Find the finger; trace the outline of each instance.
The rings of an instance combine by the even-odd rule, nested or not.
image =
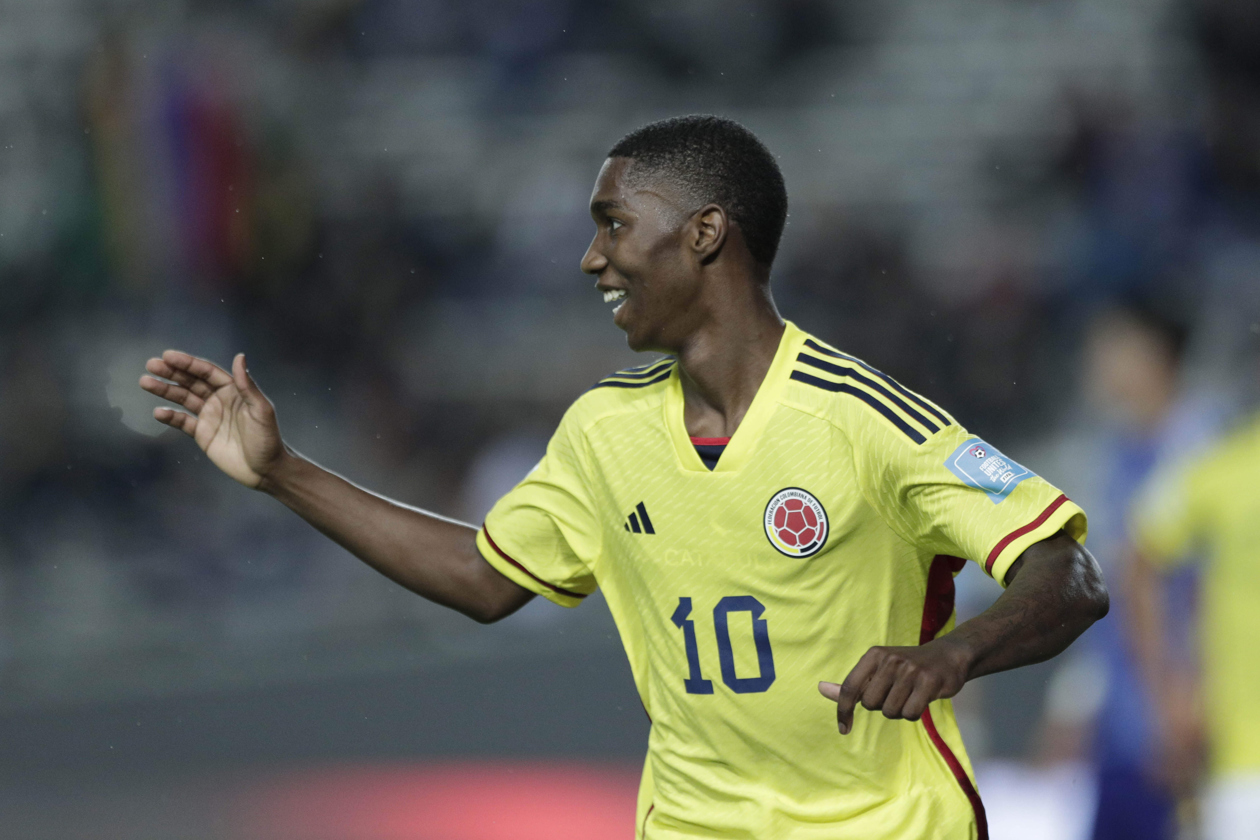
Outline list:
[[[901,719],[904,715],[904,708],[913,691],[917,689],[919,680],[916,679],[913,673],[904,668],[899,668],[883,702],[882,707],[883,714],[890,719]]]
[[[213,394],[214,390],[207,382],[184,371],[173,368],[163,360],[158,358],[152,358],[145,365],[146,370],[152,375],[173,381],[205,399]]]
[[[888,694],[896,681],[900,670],[900,663],[885,657],[875,673],[867,682],[861,694],[861,704],[870,711],[879,711],[884,707]]]
[[[180,430],[192,437],[195,433],[197,419],[191,415],[176,411],[166,407],[156,407],[153,413],[155,419],[167,425]]]
[[[212,387],[217,389],[232,382],[232,378],[225,370],[209,361],[180,351],[172,350],[166,350],[162,356],[163,361],[175,368],[186,372],[205,381]]]
[[[878,668],[882,657],[876,649],[872,647],[859,661],[840,686],[837,702],[837,721],[840,734],[848,734],[852,729],[854,709],[868,680]]]
[[[919,680],[910,696],[902,706],[901,715],[904,719],[915,721],[919,720],[927,709],[931,701],[936,699],[935,692],[927,680]]]
[[[158,396],[182,406],[195,414],[200,413],[201,409],[205,404],[203,400],[185,388],[161,380],[151,376],[142,376],[139,381],[140,386],[145,390]]]

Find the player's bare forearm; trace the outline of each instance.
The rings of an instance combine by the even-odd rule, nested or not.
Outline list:
[[[340,545],[389,578],[429,600],[457,610],[481,622],[492,622],[512,613],[532,598],[532,594],[497,571],[480,554],[475,543],[476,530],[465,524],[434,515],[373,494],[288,449],[258,488],[272,495]]]
[[[1134,652],[1143,677],[1152,695],[1157,697],[1160,689],[1169,676],[1165,642],[1166,612],[1163,597],[1161,577],[1150,561],[1136,551],[1131,551],[1127,559],[1122,580],[1127,607],[1124,616],[1129,645]]]
[[[1053,537],[1030,546],[1012,566],[1007,575],[1007,588],[989,609],[935,641],[961,648],[967,664],[966,680],[1046,660],[1061,653],[1092,624],[1106,615],[1109,608],[1109,596],[1098,564],[1087,550],[1061,531]]]
[[[1156,733],[1154,754],[1151,760],[1151,776],[1161,781],[1178,796],[1192,795],[1201,778],[1205,756],[1204,725],[1201,690],[1195,669],[1177,661],[1170,652],[1163,577],[1157,567],[1139,551],[1133,549],[1128,556],[1122,579],[1126,598],[1125,622],[1130,649],[1134,652],[1150,698],[1154,701],[1161,724]]]
[[[377,496],[310,462],[288,448],[282,440],[275,409],[249,373],[243,353],[235,357],[230,371],[182,351],[168,350],[148,362],[139,386],[174,405],[155,408],[155,419],[192,437],[211,462],[241,484],[271,493],[327,535],[380,572],[426,598],[458,610],[479,621],[490,622],[512,613],[533,596],[497,571],[477,552],[473,528]]]
[[[865,654],[841,684],[820,683],[820,692],[837,703],[837,722],[842,735],[851,731],[854,710],[859,703],[869,710],[879,710],[888,718],[918,720],[933,700],[954,696],[969,679],[1050,659],[1061,652],[1109,609],[1109,599],[1100,569],[1088,551],[1062,532],[1023,551],[1006,575],[1007,589],[988,610],[933,641],[915,647],[874,647]]]

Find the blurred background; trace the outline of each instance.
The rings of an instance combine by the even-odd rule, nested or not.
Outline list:
[[[272,500],[239,487],[208,465],[190,441],[150,419],[154,401],[135,385],[147,357],[174,346],[226,363],[243,350],[293,446],[358,482],[410,503],[474,522],[536,462],[565,406],[605,373],[637,362],[578,262],[594,230],[585,207],[605,151],[625,133],[657,117],[708,111],[743,121],[780,157],[792,207],[773,282],[782,314],[948,407],[964,424],[1063,488],[1091,513],[1091,547],[1112,576],[1125,555],[1124,508],[1136,482],[1166,452],[1211,439],[1253,400],[1259,368],[1246,360],[1260,326],[1260,12],[1243,0],[635,0],[0,0],[0,827],[11,838],[628,838],[647,725],[607,611],[597,596],[571,612],[541,601],[489,629],[421,601],[369,571]],[[1145,750],[1140,711],[1112,710],[1125,675],[1118,609],[1060,660],[969,684],[956,703],[996,837],[1065,840],[1090,836],[1100,766]],[[960,616],[980,612],[1000,591],[972,567],[959,578]]]

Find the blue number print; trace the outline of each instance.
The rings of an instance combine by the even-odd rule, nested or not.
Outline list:
[[[672,617],[672,622],[684,632],[684,642],[689,671],[689,676],[683,683],[688,694],[712,694],[714,690],[712,682],[703,678],[700,665],[694,621],[688,618],[692,609],[692,600],[688,597],[680,597],[678,606]]]
[[[754,596],[728,596],[721,599],[713,611],[713,615],[723,682],[733,691],[740,694],[767,692],[776,677],[773,655],[770,643],[767,622],[760,617],[766,609]],[[759,677],[741,678],[736,676],[734,659],[728,625],[728,615],[733,612],[751,612],[753,627],[753,633],[759,664]],[[689,638],[689,655],[694,646],[694,631]],[[691,602],[687,599],[689,612]]]

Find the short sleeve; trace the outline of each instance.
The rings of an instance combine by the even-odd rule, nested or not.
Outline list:
[[[1196,490],[1200,483],[1188,460],[1181,460],[1156,470],[1140,489],[1129,512],[1129,527],[1134,544],[1141,553],[1155,564],[1171,567],[1186,562],[1201,530],[1202,506],[1197,501],[1199,494]]]
[[[597,588],[592,567],[601,547],[601,534],[589,490],[583,439],[570,411],[550,441],[545,456],[524,480],[495,504],[476,537],[480,552],[497,570],[520,585],[563,606],[573,607]]]
[[[1028,547],[1063,530],[1083,544],[1088,527],[1084,511],[1054,486],[953,422],[918,446],[886,434],[858,447],[859,474],[868,498],[891,527],[909,543],[939,554],[971,559],[981,565],[987,574],[1003,585],[1010,566]]]

